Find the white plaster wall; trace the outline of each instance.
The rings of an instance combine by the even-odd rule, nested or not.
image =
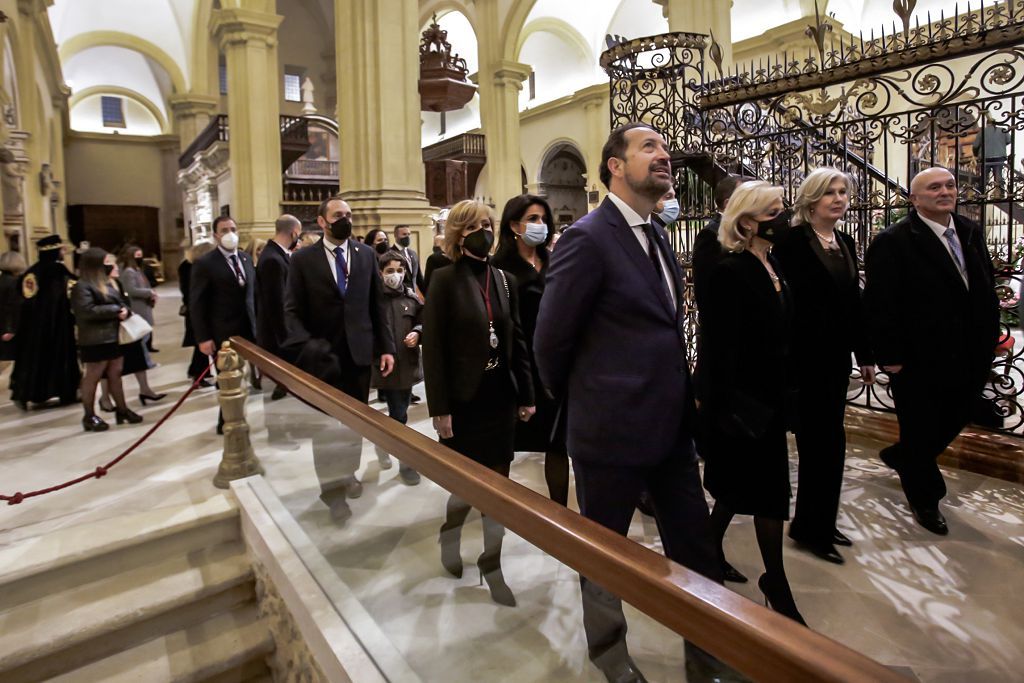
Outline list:
[[[101,94],[86,98],[77,104],[71,109],[71,128],[76,131],[128,135],[152,136],[161,134],[160,124],[146,108],[133,100],[122,97],[125,124],[124,128],[104,127],[101,108]]]

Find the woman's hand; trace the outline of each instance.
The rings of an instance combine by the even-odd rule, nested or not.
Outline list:
[[[404,337],[403,341],[404,345],[408,348],[415,348],[419,344],[420,334],[418,331],[413,331]]]
[[[875,368],[872,364],[868,366],[860,366],[860,371],[862,378],[862,382],[867,385],[873,385],[875,382]]]
[[[13,334],[15,333],[5,333],[1,335],[0,336],[0,340],[7,342],[13,339],[15,335]]]
[[[452,424],[452,419],[450,413],[449,415],[435,416],[433,419],[433,426],[439,437],[445,439],[453,437]]]
[[[528,422],[536,412],[535,406],[521,406],[518,410],[518,416],[520,420],[524,422]]]
[[[125,320],[129,316],[129,312],[127,308],[121,306],[118,313],[118,319],[122,321]]]

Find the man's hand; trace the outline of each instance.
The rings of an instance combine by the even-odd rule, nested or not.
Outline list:
[[[518,416],[520,420],[527,423],[536,412],[535,406],[520,406],[518,410]]]
[[[14,333],[5,333],[2,335],[0,335],[0,340],[4,341],[5,342],[9,341],[15,337]]]
[[[453,436],[451,415],[434,416],[433,420],[433,425],[435,430],[440,438],[452,438]]]
[[[891,375],[896,375],[900,373],[903,367],[903,364],[898,364],[894,365],[886,365],[880,366],[882,370],[886,372]]]
[[[198,347],[201,353],[207,356],[211,356],[214,355],[215,349],[214,340],[207,340],[199,343]]]
[[[395,363],[394,355],[389,354],[383,354],[380,359],[380,369],[382,377],[386,377],[393,371]]]
[[[860,370],[862,378],[862,381],[864,384],[871,385],[875,383],[875,369],[873,365],[868,366],[860,366]]]
[[[419,344],[420,334],[418,331],[411,331],[403,340],[404,345],[409,348],[415,348]]]

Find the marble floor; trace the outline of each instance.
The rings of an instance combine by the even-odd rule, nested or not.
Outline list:
[[[327,453],[345,442],[344,430],[293,399],[270,402],[266,393],[252,392],[247,405],[254,447],[265,467],[267,480],[326,560],[422,680],[493,681],[601,681],[601,676],[586,660],[576,573],[515,535],[506,536],[502,567],[519,605],[513,609],[492,604],[473,564],[481,548],[480,518],[471,515],[463,539],[464,577],[456,581],[442,571],[436,538],[447,493],[427,480],[411,488],[398,480],[398,466],[382,471],[370,443],[363,444],[355,466],[364,485],[364,495],[350,502],[354,516],[342,525],[334,524],[320,499],[312,450]],[[850,444],[839,527],[856,542],[843,566],[830,565],[787,545],[786,563],[799,607],[812,628],[921,681],[1024,681],[1024,487],[966,472],[946,471],[950,494],[943,505],[952,533],[939,539],[913,524],[895,476],[881,465],[873,447]],[[0,545],[92,520],[113,519],[121,513],[202,500],[216,493],[210,482],[220,456],[221,439],[214,434],[216,406],[214,390],[201,390],[139,450],[101,479],[14,506],[0,506]],[[145,431],[187,386],[176,291],[163,286],[157,309],[157,368],[150,372],[153,387],[170,395],[160,406],[132,406],[147,418],[143,425],[115,427],[103,434],[81,433],[79,408],[55,408],[23,413],[10,403],[6,385],[9,371],[0,377],[0,491],[29,490],[76,476],[108,460]],[[650,681],[683,681],[680,638],[627,606],[630,650]],[[735,566],[754,580],[761,566],[750,519],[738,518],[728,533],[726,551]],[[544,493],[542,456],[522,453],[513,466],[513,480]],[[654,521],[637,514],[629,534],[634,540],[659,548]],[[431,434],[425,406],[421,403],[410,411],[410,427]],[[753,582],[730,587],[753,600],[762,599]],[[133,379],[126,380],[129,397],[137,393]]]

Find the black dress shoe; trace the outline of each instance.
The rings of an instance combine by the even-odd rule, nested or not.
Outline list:
[[[643,675],[630,657],[627,654],[624,658],[615,660],[605,665],[599,667],[609,683],[647,683],[647,679]]]
[[[410,400],[412,404],[416,404],[420,403],[422,399],[418,396],[414,394],[412,394]]]
[[[847,547],[851,547],[853,543],[848,537],[838,530],[834,530],[832,540],[833,544]]]
[[[797,541],[797,545],[820,559],[839,565],[846,563],[843,557],[838,551],[832,543],[820,543],[810,544]]]
[[[143,422],[143,417],[128,409],[118,410],[115,413],[116,424],[120,425],[126,422],[130,424],[137,424]]]
[[[209,380],[204,378],[197,383],[197,388],[209,388],[213,386],[213,383]]]
[[[736,569],[729,562],[722,560],[722,573],[725,581],[740,583],[748,583],[748,578]]]
[[[643,514],[653,517],[655,516],[655,511],[652,499],[648,491],[645,490],[641,495],[637,503],[637,509]]]
[[[271,395],[271,400],[274,401],[279,400],[285,398],[288,394],[287,390],[283,386],[277,385],[273,391]]]
[[[147,403],[147,401],[152,402],[157,402],[161,400],[168,395],[165,393],[161,393],[149,395],[140,393],[139,398],[142,405],[145,406]]]
[[[108,430],[110,425],[97,416],[93,415],[91,416],[83,417],[82,423],[84,431],[99,432]]]
[[[947,535],[949,532],[945,518],[939,510],[937,506],[933,509],[924,509],[913,506],[910,506],[913,516],[917,523],[926,529],[938,535]]]

